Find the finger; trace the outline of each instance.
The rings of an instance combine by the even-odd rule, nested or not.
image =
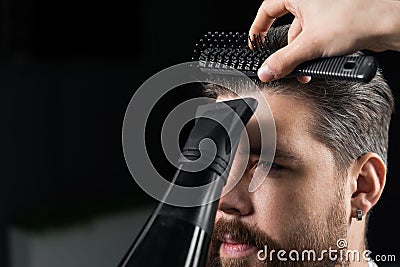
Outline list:
[[[275,19],[289,12],[288,11],[285,6],[284,1],[278,0],[264,0],[260,7],[254,20],[249,31],[249,35],[252,39],[254,34],[261,34],[262,39],[263,38]],[[249,40],[249,45],[251,48],[251,44]]]
[[[278,79],[285,76],[293,71],[296,66],[303,62],[320,56],[318,50],[310,39],[312,39],[302,32],[291,43],[269,56],[258,71],[258,75],[261,81],[266,82]]]
[[[292,22],[288,32],[288,43],[290,43],[300,34],[302,30],[302,26],[300,20],[298,18],[294,18],[293,22]]]
[[[300,77],[296,77],[299,82],[303,84],[309,83],[311,80],[311,76],[298,76]]]

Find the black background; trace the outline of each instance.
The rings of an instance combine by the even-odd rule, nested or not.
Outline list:
[[[200,36],[208,31],[247,31],[258,9],[259,1],[247,1],[237,4],[230,1],[128,1],[99,1],[1,0],[0,31],[0,85],[2,120],[2,149],[3,154],[0,190],[1,203],[0,234],[0,266],[7,266],[7,226],[18,224],[40,225],[42,217],[56,224],[109,206],[113,208],[120,206],[132,207],[141,203],[152,201],[134,182],[129,173],[123,157],[121,141],[121,128],[125,110],[134,92],[144,81],[163,68],[190,60],[194,45]],[[399,237],[398,221],[394,216],[398,211],[399,193],[398,166],[399,150],[399,115],[395,114],[392,121],[389,157],[389,170],[386,188],[371,217],[369,236],[370,249],[377,254],[394,254],[399,250],[391,243]],[[384,52],[376,55],[395,96],[399,97],[400,78],[397,72],[400,55],[394,52]],[[154,147],[155,161],[169,173],[169,166]],[[199,93],[186,91],[173,99],[176,103]],[[163,121],[161,116],[153,120],[154,126]],[[286,17],[281,22],[289,21],[290,17]]]

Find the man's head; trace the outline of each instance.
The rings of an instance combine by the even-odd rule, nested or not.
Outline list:
[[[283,79],[277,82],[259,85],[270,106],[276,126],[276,150],[274,162],[264,162],[259,157],[260,145],[256,137],[257,122],[252,118],[247,127],[250,134],[250,144],[252,153],[246,163],[245,171],[237,185],[229,192],[225,192],[220,200],[210,253],[209,266],[261,266],[271,260],[275,266],[326,266],[338,264],[335,260],[321,250],[338,249],[337,242],[341,239],[346,239],[349,249],[363,251],[365,242],[365,227],[368,213],[380,197],[385,183],[388,142],[388,131],[391,115],[394,109],[394,102],[390,89],[379,73],[370,83],[366,84],[320,80],[314,79],[309,84],[301,84],[293,79]],[[237,98],[227,82],[226,88],[214,85],[207,85],[206,93],[222,101]],[[261,186],[255,192],[249,192],[248,187],[255,170],[267,169],[271,168]],[[243,153],[240,144],[227,183],[233,180]],[[241,92],[234,92],[251,96],[250,86],[242,81],[237,81],[235,88]],[[281,249],[287,251],[283,258],[287,261],[279,260],[276,252]],[[308,258],[306,250],[313,250],[316,254],[316,259]],[[358,208],[364,216],[362,221],[356,221]],[[260,254],[258,250],[265,249],[265,245],[269,251]],[[293,249],[298,252],[292,252],[292,261],[288,256]],[[346,259],[337,253],[337,259]],[[258,259],[267,256],[265,261]],[[266,127],[262,121],[260,127]],[[274,249],[276,254],[269,254]],[[324,263],[317,258],[324,258]]]

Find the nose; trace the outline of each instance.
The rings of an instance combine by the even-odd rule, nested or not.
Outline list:
[[[232,188],[232,182],[233,184],[235,180],[235,173],[233,167],[231,173],[228,178],[227,184],[224,188],[221,198],[219,202],[218,210],[222,212],[224,216],[241,217],[251,215],[254,211],[251,194],[248,189],[249,187],[250,179],[246,171],[234,187]],[[231,188],[233,189],[229,190]]]

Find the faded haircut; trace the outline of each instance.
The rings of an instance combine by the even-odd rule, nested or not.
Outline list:
[[[387,166],[388,135],[391,116],[394,111],[394,99],[391,91],[380,70],[378,70],[376,76],[368,83],[360,83],[344,81],[330,81],[313,78],[308,84],[302,84],[293,78],[284,78],[274,82],[266,83],[258,83],[258,87],[263,91],[274,94],[289,96],[302,100],[309,106],[313,114],[313,121],[310,121],[308,126],[310,134],[325,145],[332,151],[339,170],[347,168],[353,161],[368,152],[373,152],[379,155]],[[231,87],[232,79],[222,79],[222,86],[211,84],[206,85],[204,89],[205,94],[215,98],[219,96],[238,94],[238,95],[252,93],[248,90],[253,90],[249,80],[241,79],[235,80],[235,86]],[[278,27],[274,29],[275,33],[271,41],[279,42],[278,47],[287,43],[287,26],[285,27]],[[231,88],[235,89],[234,93]]]

